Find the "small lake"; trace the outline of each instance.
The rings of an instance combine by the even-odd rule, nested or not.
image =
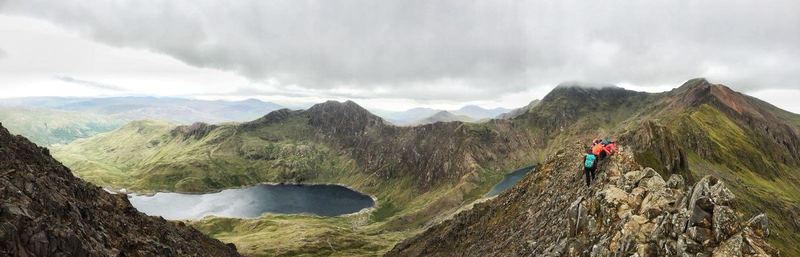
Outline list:
[[[490,197],[498,195],[509,188],[513,186],[531,171],[535,170],[535,166],[528,166],[515,170],[508,174],[485,195],[486,197]]]
[[[160,216],[172,220],[198,219],[208,215],[238,218],[253,218],[258,217],[265,213],[288,214],[311,214],[323,216],[335,216],[359,212],[363,209],[372,207],[374,203],[372,198],[343,186],[333,185],[275,185],[262,184],[254,186],[236,189],[229,189],[214,193],[203,194],[159,193],[149,196],[131,194],[129,198],[132,205],[140,211],[152,216]]]

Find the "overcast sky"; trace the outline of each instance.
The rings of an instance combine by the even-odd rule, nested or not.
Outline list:
[[[351,99],[372,108],[399,109],[421,106],[452,109],[465,104],[477,104],[487,107],[518,107],[545,94],[557,84],[566,81],[609,83],[643,91],[661,91],[676,87],[690,78],[704,77],[800,114],[800,1],[675,1],[439,1],[419,0],[355,1],[319,0],[254,1],[152,0],[82,1],[0,0],[0,97],[47,95],[109,96],[116,95],[147,95],[226,99],[257,98],[285,104]]]

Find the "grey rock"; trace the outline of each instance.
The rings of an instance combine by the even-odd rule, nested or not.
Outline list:
[[[681,189],[685,186],[685,182],[684,178],[681,175],[677,174],[672,174],[667,181],[666,185],[668,188],[677,189]]]
[[[769,234],[769,222],[767,217],[766,214],[762,213],[760,214],[755,216],[748,221],[747,226],[749,228],[757,235],[763,237],[767,237]]]
[[[713,214],[713,230],[715,238],[718,242],[722,241],[725,239],[738,232],[739,228],[739,224],[737,221],[737,217],[734,211],[730,207],[726,206],[719,205],[715,206]]]

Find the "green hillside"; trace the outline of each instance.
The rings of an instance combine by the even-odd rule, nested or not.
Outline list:
[[[508,121],[482,124],[440,123],[417,127],[398,127],[389,125],[354,103],[329,102],[317,105],[306,111],[279,110],[252,122],[240,124],[175,126],[165,123],[146,121],[132,122],[114,131],[53,149],[53,154],[82,178],[102,186],[144,192],[160,191],[205,192],[266,182],[317,183],[334,183],[345,184],[376,197],[378,208],[370,214],[362,229],[337,230],[338,224],[350,222],[350,217],[316,219],[303,216],[265,216],[258,222],[294,224],[283,226],[261,227],[248,220],[210,218],[194,223],[197,227],[222,239],[246,246],[244,253],[256,255],[309,250],[314,242],[274,244],[276,236],[297,233],[327,237],[336,250],[371,255],[386,251],[400,240],[421,229],[437,217],[447,214],[481,196],[508,171],[526,164],[532,159],[532,146],[525,136],[512,131]],[[309,227],[309,222],[327,224],[300,231],[292,230],[296,226]],[[347,243],[361,237],[372,243]],[[257,227],[246,231],[240,228],[251,225]],[[331,251],[327,246],[319,251]]]
[[[106,132],[117,128],[123,124],[123,120],[92,114],[44,109],[32,108],[10,107],[0,107],[0,123],[7,127],[12,134],[17,134],[25,136],[35,143],[41,145],[64,144],[79,138],[85,138],[102,132]]]
[[[175,126],[151,122],[135,122],[114,131],[53,149],[53,154],[82,177],[103,186],[141,191],[170,191],[203,192],[264,182],[342,183],[377,197],[378,208],[370,214],[369,221],[358,228],[342,229],[351,217],[315,218],[303,216],[268,215],[258,221],[212,218],[194,222],[198,228],[228,242],[235,242],[245,254],[289,254],[306,249],[318,249],[304,254],[330,254],[333,249],[341,253],[372,255],[386,251],[396,242],[425,228],[478,198],[500,179],[505,171],[543,161],[564,146],[608,136],[630,146],[637,162],[650,166],[667,178],[672,173],[683,174],[690,182],[710,173],[720,178],[735,192],[748,215],[766,211],[771,222],[771,243],[786,253],[800,255],[800,249],[792,243],[800,240],[792,231],[800,230],[800,225],[793,219],[800,210],[800,191],[797,173],[800,169],[800,139],[797,128],[798,115],[781,110],[764,102],[701,79],[694,79],[671,91],[657,94],[638,92],[612,87],[559,86],[528,111],[508,120],[493,120],[482,123],[447,122],[411,127],[392,126],[352,102],[327,102],[303,111],[278,110],[255,121],[241,124]],[[297,233],[308,233],[309,240],[297,243]],[[287,236],[282,245],[275,241],[278,235]],[[302,232],[289,229],[303,227]]]

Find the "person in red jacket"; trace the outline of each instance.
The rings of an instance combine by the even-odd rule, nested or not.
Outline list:
[[[606,145],[604,147],[604,152],[607,154],[605,155],[611,156],[617,152],[616,143],[615,141],[611,141]]]

